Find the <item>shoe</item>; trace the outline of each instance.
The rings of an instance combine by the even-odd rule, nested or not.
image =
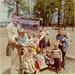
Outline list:
[[[63,69],[66,69],[66,66],[63,66]]]
[[[7,53],[6,56],[9,56]]]
[[[51,69],[53,67],[49,66],[47,67]]]
[[[57,70],[54,71],[57,73]]]
[[[59,74],[62,72],[60,71],[56,72]]]

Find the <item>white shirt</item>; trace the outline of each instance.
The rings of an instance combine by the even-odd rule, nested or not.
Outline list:
[[[14,38],[17,37],[18,33],[17,34],[17,29],[21,28],[20,27],[17,23],[17,27],[15,27],[13,22],[12,22],[8,24],[6,28],[7,29],[8,41],[10,42],[16,39]]]
[[[45,36],[46,38],[47,34],[50,34],[48,33],[50,32],[46,31],[47,32],[43,31],[39,34],[41,35],[40,40],[42,40]]]

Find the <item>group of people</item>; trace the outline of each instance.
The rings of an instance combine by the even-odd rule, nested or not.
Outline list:
[[[61,71],[61,64],[63,68],[65,68],[66,52],[66,51],[68,47],[72,42],[71,38],[69,37],[69,33],[64,34],[63,35],[62,30],[60,27],[58,30],[58,34],[56,36],[56,42],[54,44],[54,48],[55,49],[51,50],[46,51],[46,45],[47,43],[46,38],[49,34],[49,32],[48,32],[46,27],[42,28],[43,27],[39,27],[39,30],[35,33],[30,30],[26,31],[25,30],[24,28],[20,28],[19,24],[18,26],[19,18],[19,14],[15,13],[13,13],[12,16],[12,22],[8,24],[6,28],[7,30],[8,37],[9,49],[9,53],[11,57],[11,73],[13,74],[17,74],[21,73],[21,70],[23,70],[23,73],[27,73],[30,74],[35,73],[39,74],[39,71],[41,67],[43,62],[47,65],[50,66],[52,65],[50,64],[54,64],[55,68],[55,71],[58,73],[62,72]],[[48,52],[50,51],[50,53]]]

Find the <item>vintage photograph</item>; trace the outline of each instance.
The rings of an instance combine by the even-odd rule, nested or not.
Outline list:
[[[75,0],[0,0],[0,66],[0,74],[75,74],[75,18],[74,20],[75,14],[75,7],[74,9]]]

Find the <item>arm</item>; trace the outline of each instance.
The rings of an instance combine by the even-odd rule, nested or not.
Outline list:
[[[57,42],[58,43],[61,45],[62,45],[58,39]]]
[[[60,49],[60,57],[62,63],[62,53]]]
[[[56,37],[57,44],[58,42],[61,46],[62,45],[59,40],[58,34]]]
[[[71,43],[72,45],[72,40],[71,37],[68,43],[68,47]]]
[[[49,33],[50,32],[46,31],[46,35],[49,35]]]
[[[70,44],[72,44],[72,39],[70,37]]]

